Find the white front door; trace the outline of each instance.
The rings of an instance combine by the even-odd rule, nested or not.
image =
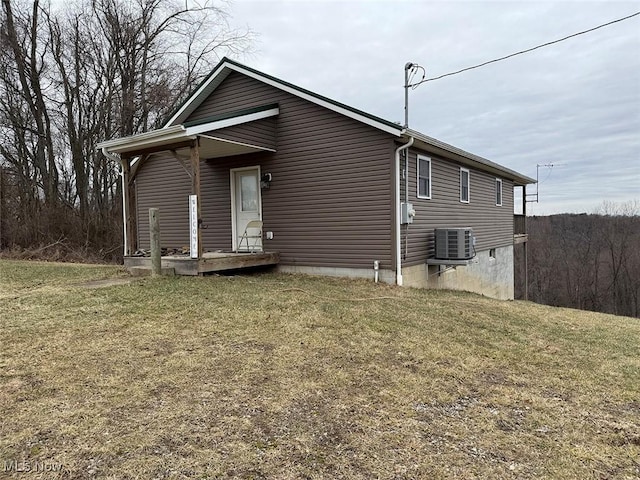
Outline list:
[[[250,168],[231,169],[232,230],[234,251],[245,251],[249,250],[258,251],[262,251],[262,238],[255,238],[257,232],[249,230],[248,235],[255,237],[249,239],[249,247],[247,244],[247,240],[243,240],[241,246],[241,239],[249,222],[253,220],[261,220],[261,204],[260,171],[260,167],[248,167]]]

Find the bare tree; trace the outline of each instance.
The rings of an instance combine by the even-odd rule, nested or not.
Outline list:
[[[56,9],[38,0],[29,3],[2,0],[0,41],[0,160],[20,182],[21,210],[19,216],[25,227],[9,241],[26,247],[31,243],[46,242],[53,235],[71,239],[89,249],[118,252],[120,241],[120,185],[117,165],[95,150],[96,143],[104,139],[134,134],[162,125],[164,119],[206,74],[221,56],[246,51],[252,41],[253,33],[229,28],[226,3],[209,1],[195,2],[180,0],[82,0],[76,5],[63,5]]]
[[[633,201],[621,204],[604,202],[595,214],[587,215],[562,214],[545,217],[533,217],[529,219],[529,297],[536,302],[638,317],[640,296],[640,202]]]
[[[26,148],[20,153],[29,155],[41,182],[39,186],[42,190],[46,204],[55,204],[58,199],[57,185],[58,175],[53,145],[53,131],[46,96],[47,83],[46,79],[47,67],[45,59],[49,52],[47,43],[42,41],[40,34],[42,26],[40,1],[35,0],[29,12],[14,13],[10,0],[2,0],[3,14],[2,44],[8,47],[10,63],[7,78],[10,83],[7,88],[17,94],[30,115],[29,119],[17,118],[18,123],[13,125],[29,136],[33,148]]]

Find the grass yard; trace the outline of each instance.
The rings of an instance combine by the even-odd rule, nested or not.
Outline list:
[[[360,281],[268,274],[228,277],[138,279],[127,285],[116,282],[127,275],[118,267],[52,264],[0,260],[0,478],[131,478],[348,479],[515,478],[636,479],[640,477],[640,320],[515,302],[500,302],[470,294],[397,288]],[[113,278],[116,284],[107,286],[87,282]]]

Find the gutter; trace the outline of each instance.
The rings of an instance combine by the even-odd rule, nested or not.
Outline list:
[[[523,185],[536,183],[536,180],[521,174],[515,171],[482,157],[463,150],[459,148],[423,134],[414,130],[408,129],[403,133],[415,137],[416,141],[429,147],[433,147],[441,151],[431,151],[435,154],[444,155],[443,151],[454,155],[453,159],[471,167],[511,180],[518,185]],[[418,145],[420,149],[426,146]],[[444,158],[451,158],[446,156]]]
[[[414,137],[410,136],[408,142],[402,145],[395,150],[395,173],[394,177],[395,181],[395,205],[396,209],[395,230],[395,244],[396,266],[396,284],[402,287],[403,283],[402,271],[401,242],[400,232],[401,212],[400,187],[400,152],[407,149],[413,145],[414,141]]]
[[[175,136],[181,136],[186,129],[181,125],[176,125],[176,126],[154,130],[129,136],[104,141],[98,144],[97,147],[102,149],[112,147],[122,149],[132,145],[138,146],[143,143],[153,142],[156,138],[165,136],[172,139]]]
[[[123,249],[123,256],[126,257],[128,253],[128,240],[127,236],[126,215],[125,188],[128,188],[125,184],[124,171],[124,167],[121,161],[121,159],[109,152],[106,146],[103,146],[101,150],[104,156],[111,160],[120,164],[120,172],[122,187],[122,209],[123,231],[124,248]]]

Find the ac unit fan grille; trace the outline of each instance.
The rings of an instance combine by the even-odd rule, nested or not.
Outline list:
[[[435,229],[435,247],[436,259],[449,260],[464,260],[473,258],[472,249],[473,236],[471,228],[448,228],[444,229]]]

